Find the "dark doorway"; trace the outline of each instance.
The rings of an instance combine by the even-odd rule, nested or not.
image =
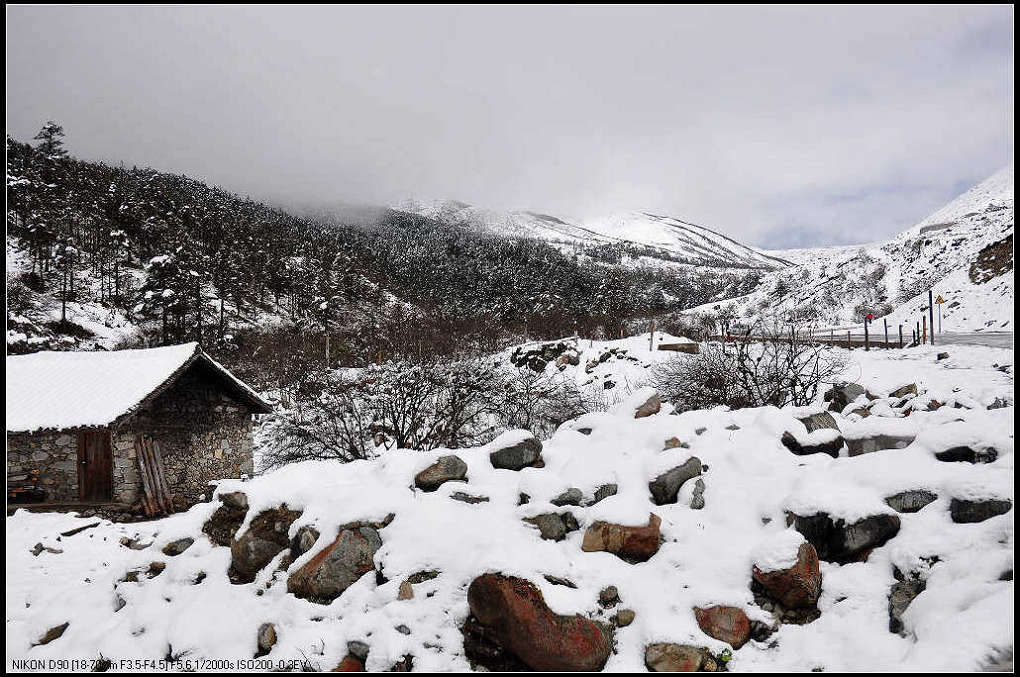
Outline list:
[[[112,497],[112,448],[110,431],[105,429],[96,431],[81,431],[78,435],[78,454],[80,498],[84,501],[110,501]]]

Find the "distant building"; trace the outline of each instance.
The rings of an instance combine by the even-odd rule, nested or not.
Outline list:
[[[179,508],[198,502],[210,481],[253,473],[252,415],[271,412],[271,407],[251,389],[203,352],[196,343],[156,348],[102,352],[48,352],[6,357],[6,398],[8,499],[10,503],[104,503],[141,508],[150,513],[166,512],[172,503]]]

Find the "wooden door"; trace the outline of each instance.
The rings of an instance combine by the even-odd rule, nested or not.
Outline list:
[[[80,498],[84,501],[112,501],[112,455],[111,434],[108,429],[94,431],[80,431],[78,437],[78,449]]]

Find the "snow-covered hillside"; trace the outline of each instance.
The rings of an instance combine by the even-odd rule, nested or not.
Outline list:
[[[617,671],[697,667],[735,671],[972,670],[1011,654],[1013,638],[1013,388],[1011,351],[958,345],[941,361],[930,346],[888,353],[853,351],[847,374],[870,392],[831,414],[846,442],[838,455],[794,455],[781,441],[784,432],[810,441],[803,419],[822,408],[715,409],[671,415],[670,407],[636,418],[649,392],[636,390],[608,411],[565,423],[539,450],[524,432],[509,433],[483,447],[425,452],[391,450],[368,462],[303,462],[255,478],[220,482],[214,500],[163,520],[119,525],[96,517],[18,512],[6,520],[6,665],[16,660],[81,658],[109,668],[138,670],[345,669],[444,671],[484,667],[591,667]],[[640,363],[652,358],[636,341],[627,350]],[[829,518],[831,533],[810,527]]]
[[[765,275],[757,290],[745,296],[696,308],[691,311],[716,314],[721,311],[747,319],[770,317],[805,325],[822,327],[859,325],[868,312],[893,324],[915,325],[928,303],[928,289],[943,297],[943,327],[945,331],[1012,330],[1013,305],[1012,237],[1014,228],[1013,169],[1008,166],[903,233],[887,242],[859,246],[780,251],[773,254],[790,260],[798,265]]]
[[[620,245],[631,249],[634,260],[658,260],[720,268],[747,268],[774,270],[786,267],[789,263],[780,257],[751,248],[710,229],[670,217],[635,211],[618,213],[608,217],[579,222],[556,216],[527,211],[501,211],[482,208],[456,201],[437,201],[424,202],[407,201],[398,205],[399,209],[505,237],[531,237],[566,246]]]

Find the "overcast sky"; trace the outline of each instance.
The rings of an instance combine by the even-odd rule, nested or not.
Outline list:
[[[392,203],[406,198],[453,198],[492,208],[523,208],[582,218],[630,208],[669,214],[710,227],[753,244],[773,247],[870,241],[901,231],[1013,159],[1012,7],[703,8],[290,7],[243,7],[7,7],[7,133],[28,140],[48,118],[65,125],[70,151],[79,157],[146,165],[191,175],[266,200],[310,207],[340,203]]]

